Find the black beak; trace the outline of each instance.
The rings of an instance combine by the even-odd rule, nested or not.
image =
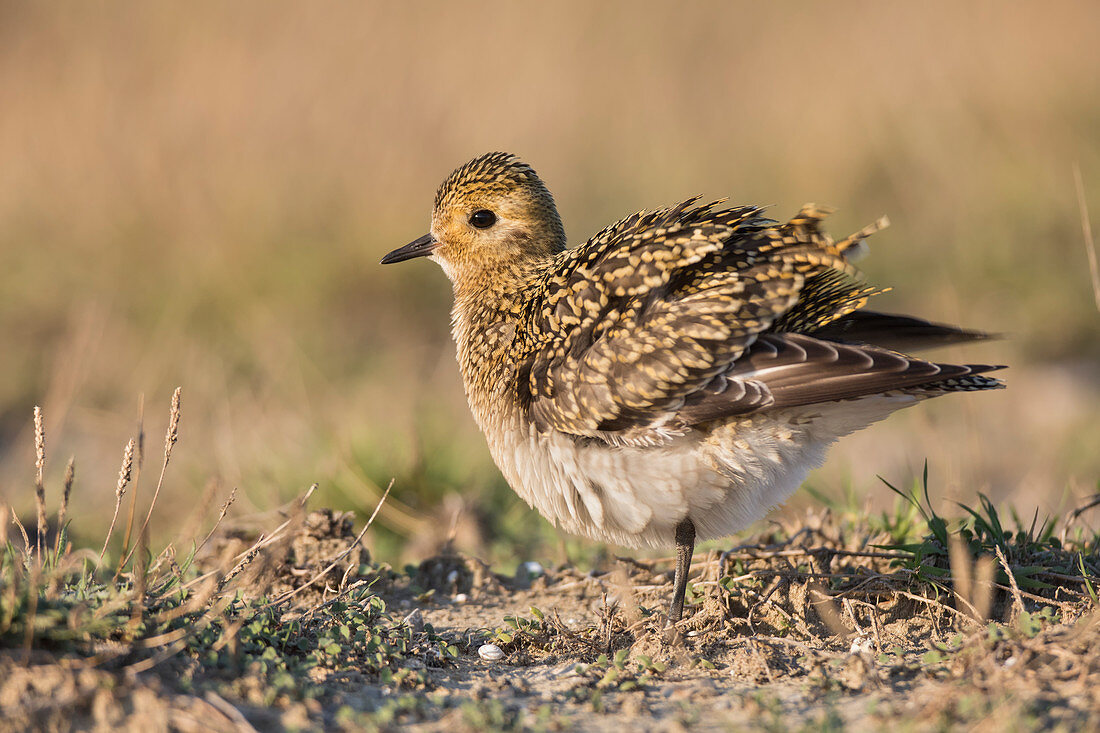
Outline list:
[[[430,255],[434,249],[438,246],[438,243],[431,234],[427,234],[406,245],[396,249],[385,255],[381,260],[381,264],[391,264],[419,257]]]

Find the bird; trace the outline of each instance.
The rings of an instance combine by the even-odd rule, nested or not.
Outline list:
[[[764,207],[702,203],[699,195],[669,207],[631,214],[570,249],[552,194],[533,168],[511,153],[484,153],[455,169],[436,190],[429,233],[383,256],[382,265],[426,257],[440,265],[453,285],[452,331],[465,394],[494,460],[515,493],[566,533],[627,547],[677,549],[667,625],[681,621],[694,543],[737,533],[788,499],[836,440],[932,396],[1003,388],[1003,381],[986,375],[1004,366],[937,363],[910,355],[916,349],[989,338],[987,333],[864,308],[880,290],[868,284],[852,261],[866,249],[865,239],[886,225],[885,218],[837,242],[821,226],[830,209],[809,204],[785,224],[766,217]]]

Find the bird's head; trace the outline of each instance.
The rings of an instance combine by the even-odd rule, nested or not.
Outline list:
[[[532,168],[509,153],[489,153],[476,158],[452,172],[436,192],[430,233],[388,254],[381,260],[384,265],[427,255],[438,263],[453,281],[480,277],[531,261],[540,260],[564,249],[565,241],[564,230],[551,194]]]

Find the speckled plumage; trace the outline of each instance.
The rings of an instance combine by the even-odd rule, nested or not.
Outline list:
[[[788,496],[823,457],[829,443],[924,398],[955,391],[997,388],[1000,381],[980,374],[998,367],[933,363],[892,350],[983,338],[981,334],[912,318],[861,310],[876,290],[866,285],[850,260],[884,221],[835,242],[819,226],[829,210],[809,205],[784,225],[764,217],[761,208],[697,204],[697,198],[652,213],[638,212],[606,228],[577,248],[566,250],[564,231],[551,195],[532,169],[509,154],[484,155],[453,171],[437,192],[430,234],[386,256],[385,263],[427,254],[441,265],[454,285],[453,331],[467,397],[496,462],[518,494],[564,530],[629,546],[678,544],[682,556],[695,537],[721,537],[742,528]],[[682,569],[678,567],[676,594],[682,598]]]

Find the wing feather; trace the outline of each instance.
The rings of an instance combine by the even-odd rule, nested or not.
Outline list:
[[[560,254],[540,279],[527,306],[516,379],[517,399],[537,427],[621,443],[651,443],[701,422],[768,409],[837,400],[940,382],[944,389],[976,389],[987,383],[973,376],[990,368],[936,364],[861,342],[879,342],[896,327],[906,342],[970,338],[973,333],[903,317],[858,313],[875,289],[866,287],[847,258],[875,228],[875,224],[836,244],[818,226],[828,211],[811,205],[784,225],[762,218],[757,207],[717,209],[718,202],[699,206],[693,198],[666,210],[633,214],[599,233],[581,247]]]
[[[1001,368],[987,365],[960,365],[935,363],[865,344],[849,344],[829,342],[801,334],[765,334],[758,339],[744,357],[733,364],[724,376],[729,386],[723,391],[698,392],[687,399],[677,418],[687,425],[753,412],[763,407],[776,408],[793,407],[855,398],[897,390],[906,390],[958,380],[965,385],[964,378]],[[739,383],[752,388],[747,390],[733,389]]]

